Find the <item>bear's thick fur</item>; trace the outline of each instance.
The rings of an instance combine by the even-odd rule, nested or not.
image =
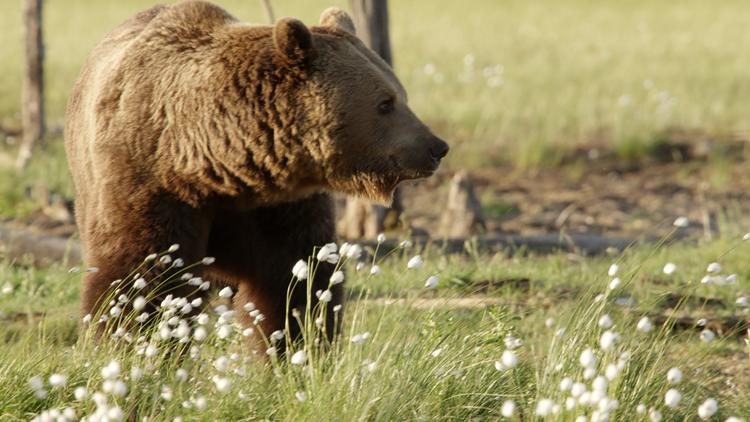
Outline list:
[[[134,16],[109,33],[91,52],[76,84],[66,112],[66,150],[76,189],[76,216],[87,264],[100,269],[84,276],[82,306],[83,314],[96,312],[114,280],[123,278],[149,254],[166,250],[172,243],[182,245],[177,255],[189,264],[209,255],[216,258],[212,266],[191,270],[192,274],[235,289],[235,307],[252,301],[266,317],[262,327],[266,333],[284,327],[287,291],[294,263],[335,238],[333,207],[329,192],[344,192],[387,203],[398,182],[431,175],[448,149],[408,108],[404,90],[390,68],[355,37],[350,17],[336,8],[322,14],[320,26],[308,27],[296,19],[284,18],[272,27],[241,23],[221,8],[203,1],[188,1],[171,6],[157,6]],[[174,296],[194,297],[196,288],[176,279],[167,286]],[[334,266],[322,263],[312,289],[325,289]],[[144,274],[151,288],[169,278],[169,269],[164,275]],[[305,290],[294,290],[289,309],[305,303]],[[330,307],[341,302],[341,285],[336,285]],[[247,312],[236,312],[248,324]],[[147,309],[155,309],[156,300]]]

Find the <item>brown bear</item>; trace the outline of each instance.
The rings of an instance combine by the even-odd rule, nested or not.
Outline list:
[[[285,327],[288,310],[305,304],[305,288],[293,290],[288,309],[285,305],[294,262],[311,254],[314,247],[335,241],[332,192],[358,195],[387,204],[399,182],[431,175],[448,151],[448,145],[433,134],[407,107],[406,92],[388,65],[358,40],[350,17],[336,8],[323,12],[320,25],[310,27],[288,17],[271,26],[243,24],[218,6],[202,1],[188,1],[174,5],[153,7],[132,17],[109,33],[91,52],[72,92],[66,115],[65,146],[76,189],[76,216],[87,265],[100,269],[83,276],[82,310],[85,315],[102,309],[102,299],[108,296],[113,280],[121,279],[143,262],[144,257],[179,243],[179,257],[187,263],[214,256],[215,264],[190,270],[193,274],[234,290],[235,308],[252,301],[266,317],[261,326],[266,333]],[[150,287],[164,284],[175,297],[197,295],[196,288],[169,274],[178,268],[167,268],[165,272],[144,274]],[[334,265],[322,264],[313,281],[313,289],[326,289]],[[336,285],[329,307],[341,302],[341,286]],[[236,312],[244,324],[250,324],[248,312]],[[146,309],[158,307],[158,296]],[[327,333],[334,333],[330,320]]]

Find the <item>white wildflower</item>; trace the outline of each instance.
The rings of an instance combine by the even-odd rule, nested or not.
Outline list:
[[[676,219],[673,223],[674,226],[679,228],[683,228],[688,227],[689,223],[689,222],[688,218],[681,216]]]
[[[668,407],[672,408],[676,408],[679,404],[682,398],[682,394],[678,390],[674,389],[669,389],[665,395],[665,403]]]
[[[421,255],[417,255],[413,257],[407,262],[407,268],[410,269],[415,269],[420,267],[423,265],[423,261]]]
[[[344,272],[339,270],[340,271],[335,271],[331,276],[329,280],[330,284],[333,285],[339,284],[343,282],[345,277]]]
[[[722,269],[721,265],[717,262],[711,262],[707,267],[706,272],[716,274],[720,273]]]
[[[672,274],[676,271],[677,267],[674,263],[669,262],[665,264],[663,268],[663,273],[667,275],[671,275]]]
[[[716,413],[718,409],[718,404],[716,400],[712,398],[709,398],[701,404],[698,408],[698,414],[701,419],[706,420],[708,419]]]
[[[667,379],[669,383],[670,384],[675,385],[680,383],[683,377],[682,371],[678,368],[674,367],[670,369],[669,369],[667,373]]]
[[[508,418],[512,417],[515,413],[516,407],[515,403],[511,400],[507,400],[503,402],[501,409],[501,415],[504,417]]]
[[[653,325],[648,317],[643,317],[638,321],[637,326],[637,330],[641,332],[647,333],[653,330]]]
[[[700,338],[703,342],[708,343],[714,340],[716,336],[714,332],[708,329],[704,329],[700,334]]]
[[[52,374],[49,378],[49,383],[51,387],[56,388],[60,388],[64,387],[67,383],[67,378],[65,375],[61,374]]]
[[[439,277],[435,275],[429,277],[426,281],[424,285],[425,288],[429,289],[433,289],[437,287],[439,283]]]
[[[599,327],[606,329],[607,329],[611,328],[614,324],[612,318],[607,314],[606,314],[601,317],[600,318],[598,322]]]
[[[302,260],[298,260],[295,264],[292,270],[292,274],[300,280],[305,280],[308,276],[308,266],[306,261]]]
[[[231,288],[227,286],[220,290],[219,295],[222,298],[231,298],[233,294],[233,292]]]
[[[306,363],[307,359],[307,353],[303,350],[299,350],[292,355],[290,361],[293,365],[303,365]]]

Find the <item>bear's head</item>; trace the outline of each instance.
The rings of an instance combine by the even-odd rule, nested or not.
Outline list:
[[[288,67],[303,69],[308,79],[307,98],[299,100],[308,102],[309,117],[317,127],[315,139],[304,140],[315,144],[307,147],[318,152],[316,159],[327,189],[353,195],[363,196],[382,203],[390,203],[395,188],[400,182],[431,176],[449,149],[448,145],[434,134],[412,111],[407,104],[406,92],[389,65],[361,42],[354,33],[354,26],[350,17],[340,9],[332,8],[322,13],[319,26],[308,27],[298,20],[287,18],[281,20],[274,26],[273,39],[276,50]]]

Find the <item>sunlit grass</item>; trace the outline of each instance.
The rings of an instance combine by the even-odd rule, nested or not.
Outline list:
[[[1,275],[9,287],[0,297],[0,306],[7,314],[0,331],[0,415],[26,420],[48,409],[72,408],[77,417],[103,410],[124,417],[195,420],[271,419],[276,420],[493,420],[501,418],[509,400],[516,406],[511,420],[534,418],[538,412],[549,412],[551,420],[572,420],[581,415],[622,420],[644,419],[638,408],[661,412],[665,420],[695,420],[699,404],[712,397],[719,402],[716,420],[750,412],[742,392],[726,387],[727,377],[719,372],[731,356],[743,353],[744,344],[725,332],[709,343],[700,341],[699,330],[679,332],[654,323],[651,331],[636,328],[641,318],[670,312],[660,307],[658,297],[665,292],[719,297],[727,303],[726,313],[747,316],[747,308],[733,302],[747,291],[747,244],[735,236],[707,244],[636,248],[616,257],[571,262],[569,255],[448,257],[435,250],[422,253],[424,264],[414,266],[416,250],[401,248],[379,263],[381,274],[370,275],[370,260],[357,272],[353,263],[346,264],[349,300],[343,312],[344,332],[325,353],[314,343],[319,333],[309,317],[303,342],[287,342],[288,354],[267,358],[266,353],[243,344],[244,327],[234,326],[224,309],[204,311],[211,317],[202,321],[187,319],[191,338],[199,324],[207,329],[207,337],[180,345],[181,335],[172,330],[172,340],[164,340],[160,324],[96,344],[75,335],[80,324],[76,306],[77,276],[61,268],[37,270],[4,264]],[[501,279],[507,276],[528,277],[537,281],[527,291],[505,288],[470,297],[500,298],[506,303],[466,308],[450,306],[455,297],[467,297],[467,286],[487,278]],[[735,284],[707,285],[699,283],[710,262],[720,262],[722,274],[738,273]],[[682,399],[674,409],[665,405],[665,394],[670,387],[679,390]],[[686,301],[678,309],[697,317],[706,315],[706,309]],[[131,302],[139,288],[126,278],[121,293]],[[670,386],[666,374],[671,367],[680,368],[684,379]],[[430,274],[441,277],[437,289],[426,289],[423,282]],[[48,380],[53,373],[66,376],[66,385],[55,387]],[[107,311],[110,325],[132,316]],[[674,262],[678,269],[669,277],[662,273],[665,262]],[[120,366],[117,376],[101,370],[114,360]],[[638,305],[624,306],[616,299],[633,295]],[[85,386],[89,398],[77,401],[74,390]],[[583,361],[581,355],[589,348],[597,363]],[[35,376],[42,380],[42,391],[28,382]],[[615,275],[606,274],[614,261],[619,265]],[[623,281],[613,289],[608,287],[615,276]],[[219,334],[229,320],[230,335]],[[161,308],[170,317],[180,312]],[[741,368],[750,365],[746,353]],[[313,318],[320,310],[308,309]]]

